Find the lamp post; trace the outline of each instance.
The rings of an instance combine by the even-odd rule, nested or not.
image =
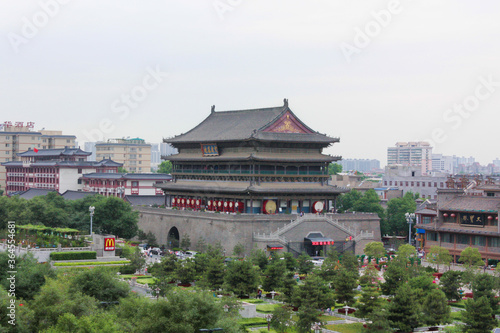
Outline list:
[[[413,213],[408,213],[408,211],[405,215],[407,221],[409,225],[409,232],[408,241],[411,246],[411,226],[413,222],[414,217],[415,219],[415,214]]]
[[[93,234],[92,229],[93,217],[95,208],[94,206],[90,206],[89,208],[90,216],[90,235],[93,241]]]
[[[265,317],[267,321],[268,327],[268,331],[270,331],[270,323],[273,316],[272,314],[267,314]]]

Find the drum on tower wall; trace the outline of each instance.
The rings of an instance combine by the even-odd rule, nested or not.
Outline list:
[[[315,201],[312,206],[312,212],[315,213],[321,213],[324,209],[325,208],[324,203],[323,201]]]
[[[265,200],[263,203],[263,212],[266,214],[275,214],[276,212],[277,206],[275,201],[271,200]]]

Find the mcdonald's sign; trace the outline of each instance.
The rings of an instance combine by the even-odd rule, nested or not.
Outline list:
[[[105,238],[104,241],[105,246],[104,247],[104,251],[114,251],[115,249],[115,238]]]

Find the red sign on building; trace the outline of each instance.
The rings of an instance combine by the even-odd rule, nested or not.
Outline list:
[[[114,251],[115,249],[115,238],[105,238],[104,241],[105,245],[104,247],[104,251]]]

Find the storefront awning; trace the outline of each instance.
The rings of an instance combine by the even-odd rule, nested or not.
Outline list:
[[[314,245],[332,245],[334,244],[334,240],[330,238],[322,237],[324,236],[318,233],[312,233],[306,237],[305,240],[307,242],[311,242],[313,246]]]
[[[283,248],[283,246],[279,244],[268,244],[267,246],[267,250],[270,251],[282,250]]]

